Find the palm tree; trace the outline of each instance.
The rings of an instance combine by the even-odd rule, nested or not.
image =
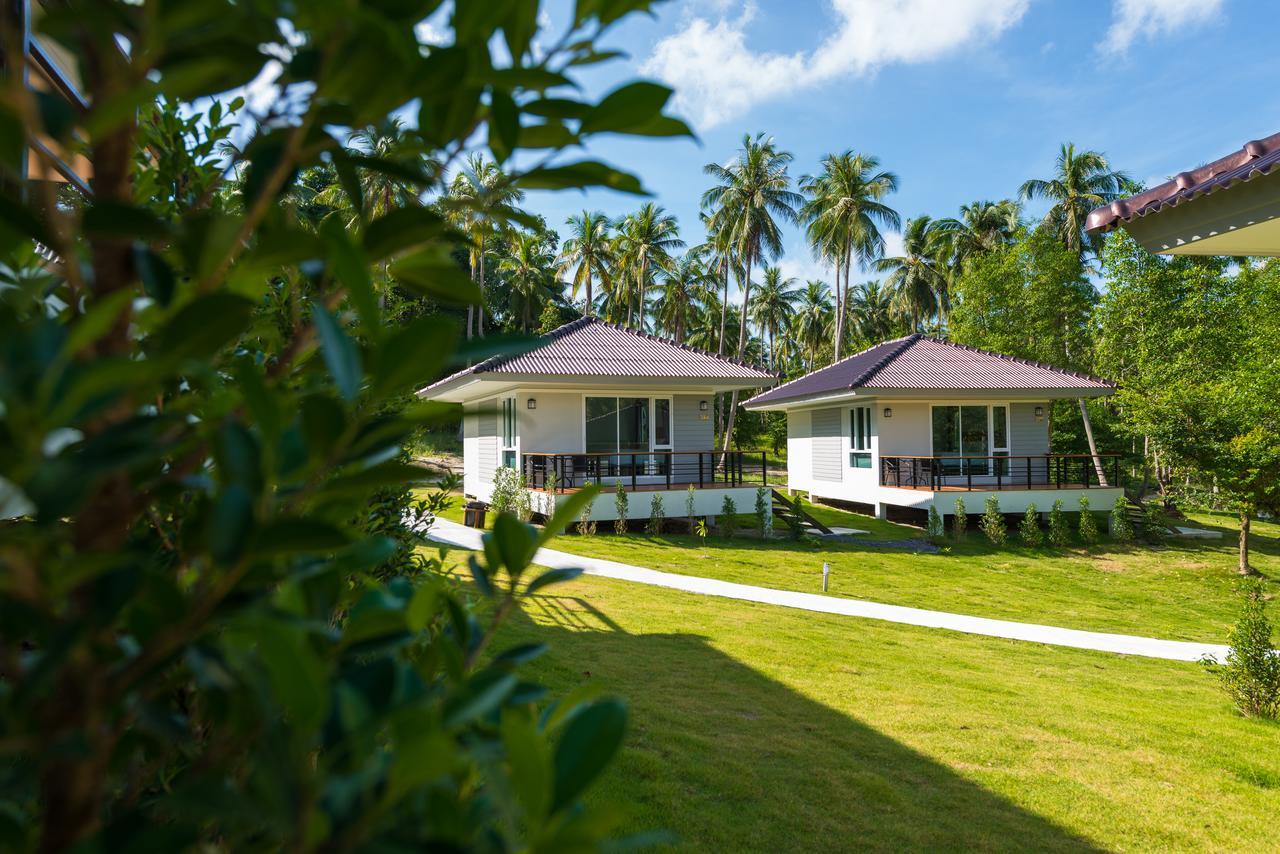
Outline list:
[[[936,318],[940,328],[949,306],[949,274],[950,242],[954,231],[947,222],[937,222],[926,215],[908,220],[903,232],[903,255],[879,260],[874,266],[877,271],[886,273],[885,286],[893,292],[896,311],[910,318],[912,330],[921,330],[929,318]]]
[[[883,256],[884,242],[880,228],[896,230],[900,227],[900,215],[881,200],[897,189],[898,179],[894,173],[879,170],[880,162],[876,157],[846,151],[838,155],[827,155],[822,162],[823,170],[818,176],[804,176],[800,186],[808,198],[800,212],[806,223],[806,234],[815,254],[832,262],[835,274],[835,297],[836,311],[834,357],[838,361],[841,355],[851,263],[855,257],[863,264]]]
[[[570,216],[565,223],[571,227],[570,237],[564,242],[559,260],[560,274],[568,280],[572,288],[572,296],[576,299],[580,285],[585,287],[585,315],[593,314],[593,282],[598,281],[607,289],[609,285],[612,266],[615,260],[610,232],[612,224],[602,212],[584,210],[581,214]]]
[[[348,228],[356,227],[360,222],[378,218],[395,209],[421,204],[417,182],[385,170],[358,169],[357,180],[363,216],[344,186],[335,179],[315,195],[311,202],[332,209],[344,218]],[[349,147],[372,158],[399,163],[407,170],[418,172],[425,176],[435,176],[440,168],[437,162],[428,158],[406,140],[402,121],[393,117],[353,132],[348,139]]]
[[[783,279],[781,271],[777,266],[766,268],[764,279],[752,299],[752,318],[760,329],[766,332],[768,340],[768,364],[774,369],[777,365],[777,333],[787,328],[795,312],[795,306],[800,297],[795,278]]]
[[[521,305],[521,331],[527,334],[530,330],[535,314],[540,313],[543,304],[553,297],[552,288],[556,283],[554,270],[555,258],[544,237],[534,232],[518,231],[509,240],[508,251],[499,263],[498,268],[511,288],[513,302]]]
[[[511,178],[494,163],[477,153],[468,158],[467,167],[456,175],[447,193],[440,203],[455,225],[468,236],[470,244],[469,257],[471,276],[479,289],[484,286],[486,248],[488,241],[496,232],[506,229],[511,219],[519,217],[520,212],[515,206],[523,197],[523,192],[515,186]],[[473,335],[473,316],[476,335],[483,337],[484,307],[468,305],[466,337],[470,339]]]
[[[626,217],[618,227],[617,258],[622,271],[620,277],[635,289],[628,293],[627,325],[632,326],[632,299],[639,310],[638,329],[645,329],[646,291],[654,272],[670,262],[672,251],[684,248],[685,242],[680,239],[677,220],[660,206],[650,202],[642,206],[640,210]]]
[[[874,280],[857,285],[849,294],[849,306],[850,322],[857,340],[864,346],[870,346],[892,337],[895,325],[892,291]]]
[[[798,221],[797,210],[804,198],[792,190],[788,167],[794,156],[777,148],[773,140],[760,133],[753,138],[747,134],[737,157],[727,165],[707,164],[703,171],[718,182],[703,194],[701,207],[711,212],[712,229],[715,233],[726,232],[724,238],[742,264],[742,305],[737,354],[742,359],[746,348],[752,267],[766,258],[775,259],[782,253],[782,236],[777,219],[792,224]],[[735,390],[732,395],[724,446],[726,452],[730,447],[739,393]]]
[[[993,250],[1009,243],[1013,240],[1020,224],[1021,208],[1016,200],[1007,199],[999,201],[980,200],[960,207],[962,230],[957,233],[957,254],[965,256]]]
[[[1032,179],[1025,181],[1018,192],[1023,200],[1048,199],[1052,204],[1041,225],[1050,230],[1070,250],[1082,256],[1087,251],[1098,257],[1102,243],[1102,234],[1088,235],[1084,229],[1088,214],[1094,209],[1117,200],[1132,181],[1124,172],[1113,170],[1103,154],[1090,150],[1077,152],[1073,142],[1061,145],[1053,177],[1046,180]]]
[[[702,301],[691,306],[690,315],[691,319],[686,332],[685,343],[708,352],[716,352],[722,346],[722,340],[718,333],[720,319],[723,313],[721,300],[713,287],[704,293]]]
[[[791,326],[791,331],[795,340],[808,354],[806,366],[808,370],[814,370],[819,344],[826,339],[831,322],[832,312],[830,289],[823,281],[809,280],[800,294]]]
[[[708,297],[714,295],[716,284],[714,277],[707,271],[697,248],[689,250],[663,268],[661,278],[654,289],[658,291],[655,307],[655,328],[665,334],[669,335],[678,343],[684,343],[688,329],[693,326],[700,306],[705,303]]]

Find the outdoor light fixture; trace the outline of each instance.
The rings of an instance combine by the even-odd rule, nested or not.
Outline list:
[[[892,407],[885,407],[883,410],[883,417],[887,419],[892,417]]]
[[[1044,416],[1044,408],[1041,406],[1036,406],[1034,410],[1034,414],[1037,421],[1042,420]]]
[[[702,412],[707,412],[709,409],[709,402],[706,400],[701,400],[699,404],[699,410]]]
[[[527,409],[532,410],[536,410],[537,406],[537,402],[535,398],[531,397],[527,399]]]

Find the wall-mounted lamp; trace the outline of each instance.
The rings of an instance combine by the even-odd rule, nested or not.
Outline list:
[[[1034,415],[1037,421],[1041,421],[1044,417],[1044,408],[1041,406],[1036,406],[1034,410]]]
[[[537,406],[537,402],[535,398],[531,397],[527,399],[527,410],[536,410]]]
[[[883,417],[886,419],[891,419],[893,411],[891,407],[885,407],[883,410]]]
[[[699,404],[699,409],[701,412],[705,412],[709,411],[709,402],[706,400],[701,400]]]

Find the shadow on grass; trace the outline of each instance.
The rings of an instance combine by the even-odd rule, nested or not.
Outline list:
[[[588,680],[630,702],[630,727],[624,752],[608,772],[596,797],[625,809],[632,831],[662,827],[675,833],[682,849],[703,851],[882,850],[1099,851],[1093,843],[1013,803],[859,721],[808,698],[727,655],[696,633],[631,635],[589,603],[574,597],[534,596],[504,629],[503,642],[540,641],[551,647],[531,673],[560,693]]]

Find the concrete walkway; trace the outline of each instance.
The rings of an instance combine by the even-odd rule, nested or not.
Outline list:
[[[825,595],[780,590],[660,571],[542,548],[535,556],[534,563],[550,568],[580,567],[588,574],[700,594],[774,605],[816,612],[881,620],[896,623],[1074,648],[1181,661],[1198,661],[1208,655],[1223,662],[1227,651],[1227,645],[1166,640],[1117,634],[1095,632],[969,616]],[[436,519],[428,538],[443,544],[473,550],[481,548],[481,532],[444,519]]]

